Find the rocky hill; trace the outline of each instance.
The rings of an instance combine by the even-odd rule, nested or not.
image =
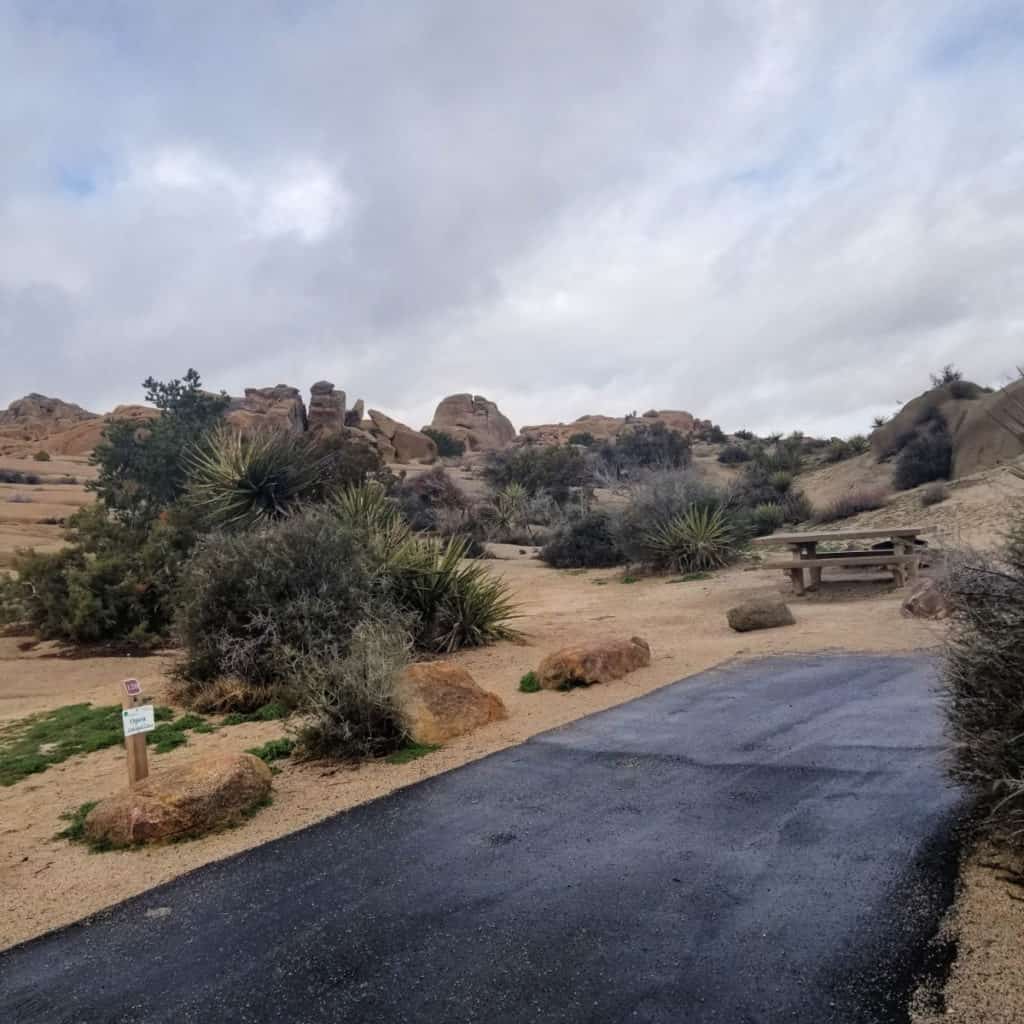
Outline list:
[[[0,438],[16,441],[34,441],[62,431],[82,422],[99,419],[98,415],[73,404],[37,393],[33,393],[12,402],[6,410],[0,412]]]
[[[572,422],[521,427],[520,436],[534,443],[551,444],[565,444],[573,435],[588,434],[599,441],[614,437],[629,426],[639,423],[651,423],[660,422],[670,429],[686,434],[711,426],[709,422],[697,419],[689,412],[677,410],[649,410],[641,416],[612,417],[601,415],[585,415]]]

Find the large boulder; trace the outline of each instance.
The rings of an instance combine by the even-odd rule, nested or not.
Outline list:
[[[38,440],[67,429],[86,421],[99,421],[97,414],[88,411],[77,405],[37,393],[32,393],[11,403],[6,410],[0,410],[0,437],[27,441]]]
[[[250,753],[224,753],[199,757],[179,766],[157,771],[135,786],[126,788],[99,803],[85,818],[85,833],[90,842],[117,847],[195,836],[238,823],[270,794],[272,776],[268,765]]]
[[[346,425],[346,395],[344,391],[337,390],[331,382],[321,381],[312,385],[308,410],[308,430],[315,433],[340,433]]]
[[[464,443],[469,450],[498,450],[508,446],[516,439],[516,430],[511,422],[499,409],[497,404],[482,396],[464,393],[448,396],[440,402],[435,412],[431,425],[433,429],[443,432]]]
[[[161,414],[153,407],[138,405],[122,405],[116,407],[112,412],[101,417],[81,421],[72,426],[41,438],[39,445],[52,455],[83,455],[92,451],[100,441],[108,424],[113,421],[130,422],[141,427]]]
[[[650,410],[641,417],[613,417],[596,414],[583,415],[573,422],[521,427],[520,436],[532,443],[550,445],[566,444],[573,435],[589,435],[598,441],[609,440],[641,423],[649,425],[658,422],[684,435],[689,435],[708,423],[697,419],[691,413],[678,410]]]
[[[932,578],[921,581],[908,597],[904,601],[901,609],[903,616],[933,620],[940,620],[948,618],[950,614],[950,607],[947,597],[938,581]]]
[[[348,411],[345,416],[345,425],[351,427],[360,427],[364,417],[364,400],[361,398],[356,400],[351,410]]]
[[[233,399],[225,417],[228,422],[239,430],[247,433],[263,429],[280,429],[297,434],[306,432],[308,424],[306,408],[298,389],[287,385],[278,385],[274,387],[245,389],[244,398]]]
[[[795,620],[788,606],[780,596],[753,597],[730,609],[727,613],[728,624],[734,631],[743,632],[791,625],[795,625]]]
[[[490,722],[506,718],[508,712],[498,696],[481,688],[465,668],[448,660],[411,664],[400,675],[397,685],[397,697],[403,726],[414,743],[428,745],[439,744]]]
[[[622,677],[638,668],[648,666],[651,661],[650,645],[640,637],[633,637],[627,640],[598,641],[567,646],[545,657],[536,671],[538,683],[543,689],[560,689],[576,684],[586,685],[609,682]]]
[[[394,461],[405,463],[415,461],[431,463],[437,460],[437,446],[431,438],[394,420],[378,410],[370,409],[369,414],[372,432],[392,447],[394,454]]]

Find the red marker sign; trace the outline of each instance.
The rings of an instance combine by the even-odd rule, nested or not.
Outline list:
[[[127,679],[122,684],[126,694],[130,697],[136,697],[141,695],[142,689],[140,682],[136,679]]]

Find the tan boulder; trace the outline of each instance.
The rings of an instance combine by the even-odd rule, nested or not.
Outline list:
[[[451,661],[436,661],[412,664],[403,671],[397,683],[397,697],[403,724],[411,740],[420,744],[439,744],[490,722],[506,718],[508,712],[498,696],[481,688],[466,669]]]
[[[948,618],[950,614],[950,607],[946,596],[937,580],[930,578],[922,581],[904,601],[901,609],[903,616],[935,620],[940,620]]]
[[[532,443],[550,445],[566,444],[573,435],[588,434],[598,441],[610,440],[639,423],[650,424],[660,422],[669,428],[687,436],[700,428],[707,422],[696,419],[690,412],[678,410],[651,410],[644,413],[642,417],[613,417],[595,414],[585,415],[572,422],[521,427],[520,436]]]
[[[363,421],[365,408],[364,404],[364,400],[360,398],[356,400],[351,410],[348,411],[345,416],[345,425],[351,427],[360,427]]]
[[[346,395],[344,391],[337,390],[331,382],[321,381],[312,385],[307,417],[309,431],[316,433],[337,433],[342,431],[346,423]]]
[[[463,442],[469,450],[498,450],[508,446],[516,439],[516,430],[511,422],[499,409],[497,404],[482,396],[463,393],[446,397],[438,405],[431,424],[432,429],[442,431]]]
[[[402,463],[416,461],[431,463],[437,460],[437,446],[431,438],[395,420],[378,410],[370,409],[369,414],[372,432],[389,444],[394,451],[394,461]]]
[[[60,432],[86,421],[100,421],[99,416],[74,404],[37,393],[33,393],[11,402],[6,410],[0,410],[0,437],[21,441],[38,440]]]
[[[89,841],[119,847],[184,837],[194,837],[239,822],[270,794],[272,776],[268,765],[252,754],[223,753],[198,757],[184,764],[155,772],[133,788],[126,788],[99,803],[85,818],[85,833]]]
[[[599,641],[568,646],[544,658],[536,672],[539,685],[545,689],[559,689],[574,684],[589,684],[609,682],[651,663],[650,645],[640,637],[633,637],[628,640]]]
[[[298,389],[287,385],[278,385],[274,387],[245,389],[244,397],[240,399],[234,398],[225,416],[226,420],[240,431],[249,432],[264,429],[283,429],[292,433],[302,433],[306,431],[308,423],[306,408]]]
[[[795,624],[795,620],[788,606],[780,596],[754,597],[730,609],[727,613],[728,624],[734,631],[743,632],[785,626]]]
[[[40,447],[44,448],[52,455],[83,455],[92,451],[102,438],[103,433],[108,424],[113,421],[126,421],[142,426],[160,415],[159,411],[152,407],[139,405],[122,405],[117,407],[110,413],[100,418],[86,420],[41,439]]]

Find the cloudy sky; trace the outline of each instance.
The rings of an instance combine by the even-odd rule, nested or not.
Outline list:
[[[719,0],[715,3],[581,0],[330,2],[326,0],[0,0],[0,405],[35,390],[101,410],[141,398],[141,378],[178,376],[191,365],[216,389],[328,380],[419,427],[445,393],[471,390],[497,400],[517,425],[657,407],[686,409],[726,426],[850,434],[925,388],[929,371],[952,361],[979,382],[998,384],[1024,356],[1024,7],[1019,0]]]

